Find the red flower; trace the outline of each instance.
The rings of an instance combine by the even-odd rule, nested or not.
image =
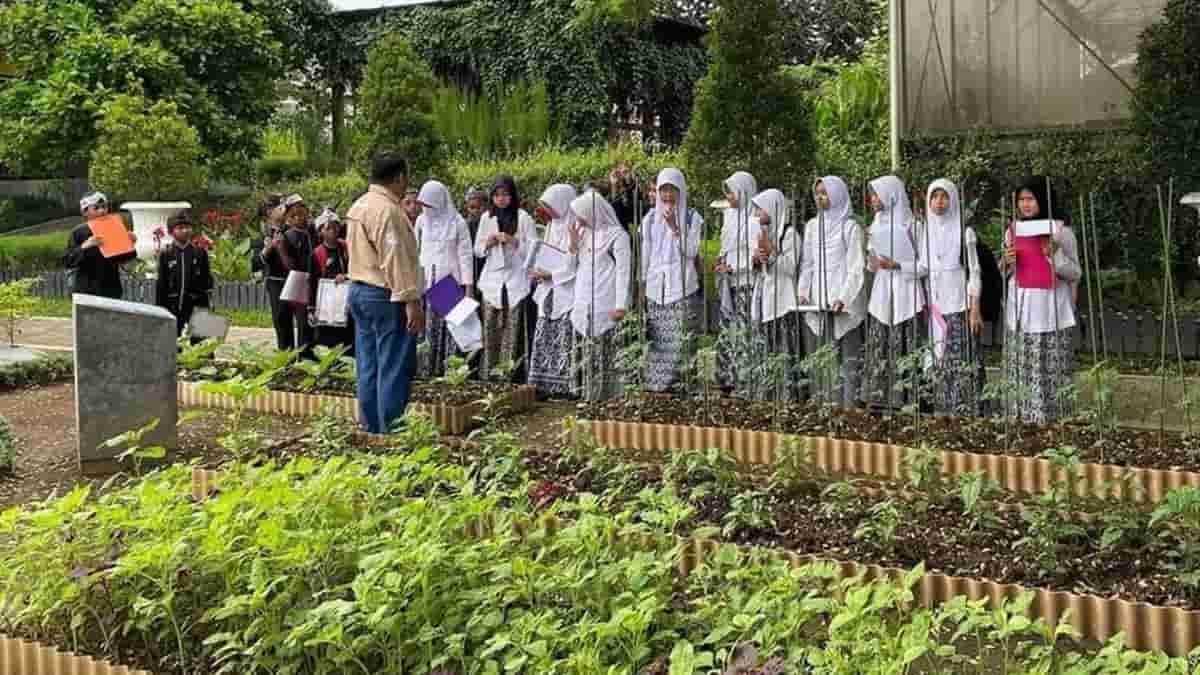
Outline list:
[[[201,234],[193,235],[192,244],[202,250],[208,251],[213,247],[213,243],[211,239],[205,235]]]

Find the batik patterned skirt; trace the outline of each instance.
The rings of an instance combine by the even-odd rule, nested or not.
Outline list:
[[[946,325],[944,354],[932,373],[935,386],[935,406],[938,413],[960,416],[979,416],[984,414],[982,407],[982,393],[985,382],[982,345],[980,338],[970,332],[967,312],[944,315]]]
[[[649,342],[647,359],[646,390],[660,392],[668,390],[679,381],[681,370],[688,365],[694,350],[695,333],[702,306],[702,294],[698,291],[674,303],[664,305],[649,303],[647,310],[647,337]]]
[[[600,401],[615,397],[622,393],[623,382],[618,369],[614,367],[617,357],[618,347],[614,329],[605,334],[592,338],[576,335],[575,338],[578,352],[576,358],[581,367],[574,386],[574,393],[585,401]]]
[[[761,400],[776,400],[797,402],[805,399],[804,373],[801,366],[804,358],[804,324],[799,312],[790,312],[784,316],[768,322],[758,324],[755,339],[755,362],[749,373],[754,384],[754,398]]]
[[[906,363],[906,356],[915,352],[921,345],[921,334],[924,329],[919,315],[894,326],[888,326],[871,315],[867,317],[867,334],[864,352],[864,370],[862,396],[867,405],[895,409],[901,408],[909,402],[918,400],[917,394],[927,388],[929,376],[925,373],[924,364]]]
[[[526,321],[525,314],[529,304],[528,297],[514,306],[509,305],[507,289],[502,291],[502,303],[500,307],[494,307],[484,302],[483,314],[484,346],[481,362],[480,380],[497,381],[515,381],[519,378],[520,366],[525,358],[526,336]],[[509,362],[514,366],[512,375],[506,379],[495,372],[496,367]]]
[[[425,311],[426,324],[418,350],[418,377],[429,379],[444,376],[448,359],[457,353],[457,347],[448,329],[445,319],[427,307]]]
[[[548,396],[567,396],[575,393],[573,384],[575,332],[568,312],[558,319],[550,319],[554,311],[555,294],[552,290],[545,300],[545,309],[538,319],[533,339],[530,366],[529,383],[535,386],[540,394]]]
[[[1034,333],[1023,333],[1012,337],[1005,356],[1005,373],[1009,413],[1030,424],[1049,424],[1068,417],[1073,413],[1074,360],[1072,328],[1056,332]]]
[[[753,363],[754,358],[751,339],[753,325],[751,319],[751,307],[754,289],[752,285],[727,289],[728,299],[721,302],[717,360],[717,377],[719,386],[727,390],[738,389],[740,383],[738,377],[739,366],[743,368]]]

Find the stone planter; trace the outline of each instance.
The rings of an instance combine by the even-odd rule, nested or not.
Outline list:
[[[189,202],[128,202],[122,204],[120,208],[130,212],[133,222],[133,231],[137,238],[136,247],[138,258],[147,261],[152,260],[156,252],[154,237],[154,231],[160,227],[165,228],[167,221],[182,210],[192,207]]]

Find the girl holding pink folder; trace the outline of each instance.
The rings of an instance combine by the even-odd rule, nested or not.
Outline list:
[[[925,235],[918,244],[919,266],[928,271],[929,304],[927,317],[936,367],[932,370],[935,387],[934,396],[936,409],[943,414],[976,416],[981,413],[979,396],[984,380],[981,342],[982,318],[980,302],[982,287],[976,232],[964,224],[959,191],[954,182],[939,178],[928,187],[926,201],[928,215]]]
[[[1005,347],[1005,377],[1013,387],[1007,402],[1010,411],[1019,412],[1021,421],[1040,424],[1050,423],[1070,415],[1072,406],[1068,391],[1073,382],[1074,360],[1072,345],[1072,331],[1076,323],[1072,298],[1072,284],[1081,277],[1076,240],[1070,229],[1062,227],[1067,205],[1053,193],[1049,179],[1043,175],[1025,179],[1016,195],[1016,220],[1006,231],[1002,268],[1008,279],[1005,313],[1008,343]]]

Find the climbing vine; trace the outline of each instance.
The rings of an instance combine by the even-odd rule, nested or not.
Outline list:
[[[602,22],[572,25],[573,0],[477,0],[452,7],[422,6],[395,10],[378,16],[372,29],[376,36],[394,32],[403,33],[439,76],[481,93],[501,92],[521,81],[546,81],[552,112],[562,123],[567,143],[584,144],[605,140],[616,113],[651,110],[661,121],[660,140],[678,142],[687,126],[694,84],[707,70],[707,52],[695,39],[697,30],[674,23],[659,28],[658,40],[653,26],[635,29]]]

